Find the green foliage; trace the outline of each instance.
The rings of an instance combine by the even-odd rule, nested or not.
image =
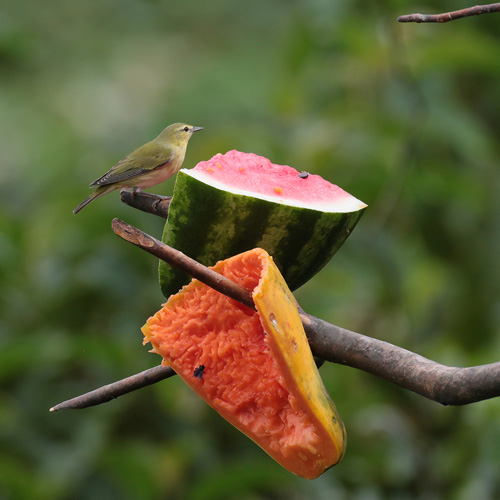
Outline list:
[[[116,193],[101,199],[75,218],[71,211],[88,192],[87,185],[127,153],[157,135],[167,124],[181,120],[207,128],[189,146],[184,167],[230,149],[249,151],[326,177],[370,205],[350,239],[325,269],[296,293],[305,310],[339,325],[401,345],[443,363],[460,366],[495,362],[500,351],[499,314],[500,181],[499,18],[492,14],[441,25],[397,25],[397,15],[418,11],[439,12],[457,8],[456,2],[437,1],[428,6],[406,0],[387,2],[324,1],[283,2],[175,2],[144,0],[65,2],[24,1],[4,4],[0,24],[0,137],[0,498],[24,500],[265,498],[484,499],[500,497],[500,402],[495,400],[460,408],[445,408],[347,367],[324,365],[321,373],[348,429],[348,446],[345,461],[313,482],[292,477],[195,397],[179,380],[170,380],[84,412],[48,413],[53,404],[157,364],[158,359],[141,346],[140,327],[161,303],[154,258],[118,240],[109,229],[111,217],[118,216],[159,237],[163,222],[121,204]],[[172,179],[152,191],[167,194],[172,191]]]

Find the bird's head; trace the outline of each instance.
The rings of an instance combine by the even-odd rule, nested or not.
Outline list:
[[[170,144],[176,144],[180,146],[186,146],[193,133],[203,129],[203,127],[198,127],[190,125],[183,123],[176,123],[169,126],[162,131],[157,138],[163,142],[167,142]]]

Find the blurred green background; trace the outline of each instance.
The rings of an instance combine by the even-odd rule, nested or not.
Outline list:
[[[88,184],[133,149],[156,136],[168,123],[183,121],[206,128],[190,142],[184,166],[189,168],[219,152],[238,149],[324,176],[370,205],[352,236],[326,268],[295,295],[307,311],[333,323],[399,345],[445,364],[464,366],[498,361],[500,353],[500,213],[500,98],[500,15],[480,16],[442,25],[398,25],[396,16],[416,12],[435,13],[468,6],[450,0],[432,2],[327,0],[238,2],[227,0],[180,2],[162,0],[8,1],[0,7],[0,488],[0,499],[56,500],[61,499],[361,499],[491,499],[500,497],[500,400],[492,400],[461,408],[446,408],[347,366],[325,365],[320,371],[348,429],[348,448],[343,462],[312,482],[296,478],[284,470],[189,391],[180,380],[169,380],[92,409],[51,414],[47,409],[61,401],[157,364],[160,359],[143,348],[140,327],[162,302],[155,259],[118,239],[109,228],[115,215],[159,237],[163,221],[121,204],[117,192],[102,198],[74,217],[71,210],[89,193]],[[171,194],[173,179],[151,191]]]

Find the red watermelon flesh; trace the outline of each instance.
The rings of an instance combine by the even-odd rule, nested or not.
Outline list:
[[[273,164],[270,160],[252,153],[244,153],[233,150],[224,154],[218,154],[209,160],[198,163],[196,167],[188,171],[191,176],[218,189],[229,189],[232,193],[255,197],[274,202],[326,212],[343,213],[357,211],[367,206],[339,187],[325,180],[320,176],[298,171],[290,166]]]

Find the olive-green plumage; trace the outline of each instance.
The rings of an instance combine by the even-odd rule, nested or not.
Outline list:
[[[74,209],[73,214],[77,213],[92,201],[112,191],[123,188],[130,188],[138,190],[159,184],[178,172],[182,165],[189,140],[194,132],[202,130],[202,127],[196,127],[182,123],[176,123],[169,126],[160,133],[158,137],[135,150],[115,165],[104,175],[90,184],[90,187],[98,187],[95,191]]]

